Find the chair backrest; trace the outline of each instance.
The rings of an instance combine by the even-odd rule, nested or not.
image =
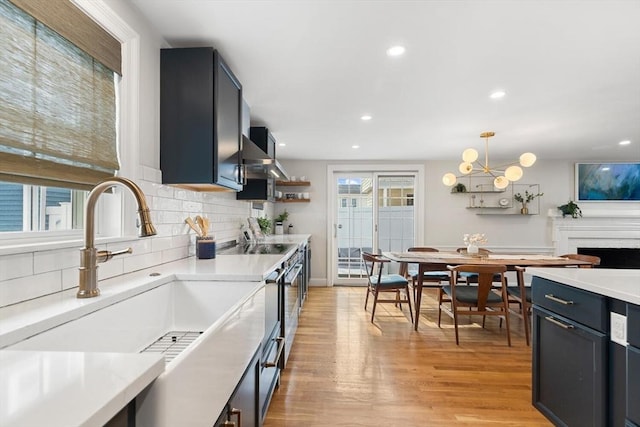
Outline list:
[[[525,291],[524,289],[526,286],[525,281],[524,274],[526,270],[526,267],[516,266],[514,266],[514,270],[516,271],[516,275],[518,287],[520,288],[521,293],[520,298],[525,299],[526,297]]]
[[[565,255],[560,255],[560,257],[570,259],[583,261],[590,262],[592,266],[585,265],[580,267],[585,268],[589,268],[591,267],[600,265],[601,260],[600,257],[590,255],[580,254],[563,254]]]
[[[492,289],[494,282],[494,275],[499,274],[501,278],[501,284],[503,292],[506,292],[506,283],[504,274],[507,270],[506,265],[485,265],[463,264],[464,265],[452,266],[448,266],[448,269],[454,273],[451,276],[452,298],[455,298],[455,289],[458,278],[458,273],[465,272],[472,273],[476,273],[478,277],[478,303],[477,305],[479,310],[483,310],[486,306],[487,298]]]
[[[492,252],[491,250],[484,248],[478,248],[478,253],[481,254],[486,255]],[[456,248],[456,252],[463,254],[466,254],[467,250],[467,248],[466,247]]]
[[[377,255],[362,251],[362,258],[366,268],[369,281],[379,282],[382,274],[384,263],[388,261],[387,259]],[[376,270],[376,265],[379,267]]]

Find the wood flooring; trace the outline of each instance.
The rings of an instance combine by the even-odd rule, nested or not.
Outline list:
[[[456,347],[452,319],[443,314],[441,328],[437,328],[437,307],[434,290],[425,290],[420,318],[419,332],[413,330],[405,304],[402,311],[392,304],[378,304],[374,323],[370,323],[371,303],[364,311],[365,287],[314,287],[309,290],[309,297],[305,303],[286,370],[282,374],[280,387],[275,392],[263,427],[297,426],[305,427],[344,426],[352,427],[403,426],[548,426],[552,425],[531,405],[531,350],[525,343],[522,321],[512,315],[512,347],[508,347],[504,328],[499,328],[498,319],[487,318],[485,330],[481,326],[481,317],[463,317],[460,328],[460,345]]]

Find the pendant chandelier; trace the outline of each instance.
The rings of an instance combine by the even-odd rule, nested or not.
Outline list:
[[[528,152],[521,155],[519,160],[495,167],[490,167],[489,162],[489,152],[488,145],[489,139],[496,134],[493,132],[484,132],[479,136],[485,139],[485,155],[484,164],[478,161],[479,154],[476,149],[470,148],[463,151],[462,156],[463,161],[459,166],[459,171],[464,175],[458,176],[452,173],[446,173],[442,179],[443,183],[448,186],[453,186],[459,177],[484,174],[494,178],[493,185],[499,189],[503,189],[507,187],[510,182],[517,181],[523,176],[523,171],[521,167],[530,167],[536,162],[536,156],[532,153]]]

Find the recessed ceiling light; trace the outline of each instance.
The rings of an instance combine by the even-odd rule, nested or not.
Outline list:
[[[366,121],[368,121],[372,119],[372,116],[368,115],[363,115],[362,117],[361,115],[361,120]]]
[[[286,146],[286,143],[280,143],[278,144],[281,148],[282,147]]]
[[[405,48],[404,46],[396,45],[398,46],[393,46],[386,50],[388,56],[399,56],[405,53]]]
[[[361,147],[358,145],[352,145],[353,150],[354,149],[357,149]]]
[[[620,145],[628,145],[632,142],[629,140],[622,140],[624,141],[620,141],[619,144]]]
[[[603,167],[602,166],[601,171],[608,171],[611,169],[608,167]]]
[[[493,99],[498,99],[503,98],[506,94],[506,92],[502,91],[498,90],[500,91],[496,91],[490,94],[490,98]]]

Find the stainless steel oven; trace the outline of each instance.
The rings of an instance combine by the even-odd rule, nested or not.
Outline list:
[[[282,368],[284,368],[288,359],[290,353],[298,323],[298,318],[300,310],[300,290],[302,285],[303,275],[303,253],[297,250],[286,262],[285,274],[283,284],[284,295],[283,296],[283,313],[282,320],[283,334],[285,341],[284,357],[282,361]]]
[[[278,386],[280,377],[280,370],[283,365],[282,358],[284,347],[284,338],[282,334],[282,285],[286,271],[282,266],[269,275],[265,281],[265,330],[262,345],[261,365],[260,370],[259,405],[261,412],[262,420],[265,417],[271,398],[276,387]]]

